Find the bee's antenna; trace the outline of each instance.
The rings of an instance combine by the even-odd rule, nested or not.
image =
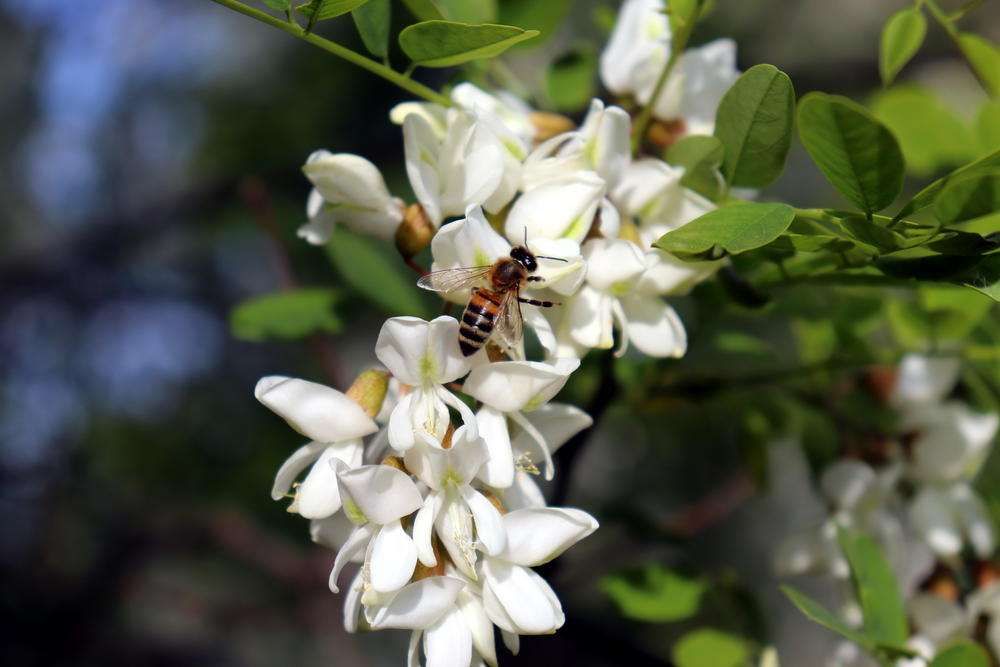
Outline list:
[[[567,262],[568,264],[568,259],[556,257],[539,255],[534,256],[538,259],[547,259],[556,261]]]

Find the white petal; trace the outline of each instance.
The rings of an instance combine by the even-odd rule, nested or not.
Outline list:
[[[310,521],[310,536],[313,542],[327,547],[335,551],[340,550],[357,527],[342,513],[337,513],[332,516],[324,519]]]
[[[437,492],[428,494],[423,505],[416,515],[413,528],[413,540],[416,547],[419,560],[426,567],[434,567],[438,564],[432,545],[432,540],[434,523],[443,503],[443,496]]]
[[[457,214],[463,213],[469,205],[484,204],[502,183],[506,164],[506,152],[494,133],[483,122],[475,121],[462,155],[464,168],[461,199],[457,206]]]
[[[530,635],[551,634],[561,626],[564,620],[561,607],[547,583],[539,576],[527,568],[492,558],[486,558],[483,563],[484,591],[488,588],[502,607],[517,633]]]
[[[574,343],[586,348],[611,349],[613,342],[612,296],[585,284],[574,297],[564,306],[565,310],[559,332],[560,339],[565,333]]]
[[[473,580],[477,578],[475,569],[477,557],[473,544],[472,530],[473,526],[471,513],[466,503],[454,493],[449,493],[446,497],[442,508],[438,515],[435,527],[438,536],[449,555],[450,560],[461,573]]]
[[[399,401],[390,414],[388,428],[388,440],[393,449],[399,452],[405,452],[411,449],[415,443],[414,431],[411,420],[411,412],[413,408],[414,391],[405,396]]]
[[[776,572],[782,577],[799,575],[818,571],[824,565],[827,551],[826,545],[817,531],[808,531],[792,535],[782,541],[775,552],[774,560]]]
[[[361,600],[364,584],[363,572],[360,569],[355,576],[345,596],[343,609],[344,625],[345,631],[349,633],[356,633],[358,620],[361,610]]]
[[[432,239],[432,253],[434,260],[431,269],[435,271],[466,267],[486,266],[493,264],[498,258],[509,256],[511,245],[491,227],[485,218],[479,206],[470,206],[466,213],[466,218],[444,225]],[[459,293],[447,294],[451,301],[464,304],[470,296],[467,289]]]
[[[555,403],[549,403],[525,415],[527,419],[541,434],[547,443],[549,450],[553,453],[567,441],[579,432],[592,425],[593,419],[584,411],[574,405]],[[517,454],[533,451],[535,447],[534,440],[526,433],[521,431],[512,439],[512,448]]]
[[[628,322],[628,338],[638,349],[649,356],[678,358],[684,355],[687,349],[687,334],[682,322],[674,309],[668,304],[658,298],[636,294],[623,297],[620,301]]]
[[[426,578],[403,587],[392,599],[389,603],[376,609],[372,619],[372,629],[421,629],[428,628],[453,607],[456,597],[465,585],[460,579],[442,576]]]
[[[530,190],[517,199],[509,212],[505,225],[505,235],[516,242],[522,242],[526,231],[529,241],[538,238],[568,238],[581,243],[591,228],[594,216],[606,189],[604,180],[593,172],[578,172],[572,175],[545,183]]]
[[[503,526],[507,534],[507,547],[498,557],[510,562],[529,567],[541,565],[557,557],[574,544],[593,533],[598,527],[597,521],[587,513],[574,508],[541,508],[537,509],[522,509],[510,512],[503,516]]]
[[[502,518],[496,507],[484,496],[468,486],[463,486],[460,491],[473,516],[478,540],[487,554],[496,555],[505,550],[507,538]]]
[[[461,352],[458,342],[458,322],[454,318],[443,316],[428,322],[415,317],[395,317],[386,321],[381,330],[376,345],[376,356],[397,379],[406,384],[417,386],[446,383],[457,379],[469,372],[469,362]]]
[[[420,641],[423,634],[423,630],[414,630],[411,634],[407,652],[407,667],[420,667],[419,652],[420,654]]]
[[[644,223],[655,222],[665,222],[669,216],[666,212],[672,203],[680,199],[683,191],[680,181],[684,173],[683,168],[671,166],[661,160],[653,158],[645,158],[630,163],[621,176],[613,192],[613,198],[627,215],[637,217]]]
[[[854,508],[870,493],[876,488],[877,480],[874,470],[866,463],[852,459],[844,459],[829,465],[822,473],[820,479],[820,486],[828,502],[840,510],[850,510]]]
[[[957,555],[962,548],[962,536],[951,510],[948,500],[940,491],[926,487],[918,493],[910,508],[910,518],[914,528],[939,556],[950,557]]]
[[[724,264],[726,260],[693,262],[682,261],[660,250],[653,250],[646,253],[646,269],[636,286],[636,291],[648,294],[671,295],[685,295],[695,286],[713,275]]]
[[[491,487],[501,489],[509,487],[513,483],[514,475],[514,461],[506,418],[504,414],[488,406],[484,405],[476,414],[479,431],[486,444],[488,452],[488,458],[478,472],[478,477],[486,484]]]
[[[373,532],[370,526],[360,526],[355,529],[347,540],[344,545],[337,553],[333,567],[329,577],[329,587],[332,592],[338,593],[339,589],[337,585],[337,580],[342,569],[347,563],[352,562],[357,554],[364,550],[368,545],[371,539]]]
[[[404,125],[406,117],[412,114],[420,116],[432,130],[433,134],[440,139],[444,136],[447,130],[447,108],[435,103],[410,101],[397,104],[390,110],[389,117],[391,122],[396,125]]]
[[[900,363],[892,397],[893,403],[900,408],[908,404],[922,404],[942,401],[955,386],[961,369],[961,359],[957,357],[931,357],[915,354],[908,354],[903,357]]]
[[[551,481],[554,477],[554,463],[552,458],[551,451],[542,433],[536,429],[532,423],[520,412],[513,412],[508,415],[535,444],[542,455],[544,466],[544,477],[547,481]]]
[[[612,92],[620,96],[636,92],[636,71],[642,64],[652,60],[665,62],[670,43],[670,31],[662,0],[626,0],[622,4],[611,36],[600,58],[600,73],[602,82]]]
[[[513,484],[503,492],[503,501],[508,510],[515,510],[525,508],[542,507],[546,505],[544,496],[536,481],[534,475],[519,470],[515,475]]]
[[[383,526],[375,536],[372,548],[370,566],[371,584],[375,591],[385,593],[397,590],[406,584],[412,576],[417,560],[417,549],[413,541],[403,528],[400,521],[396,520]]]
[[[478,438],[478,429],[476,420],[474,414],[467,404],[459,399],[446,388],[439,386],[436,390],[437,395],[442,402],[448,406],[454,409],[459,413],[463,423],[461,428],[465,429],[464,433],[466,438],[473,439]]]
[[[714,130],[715,118],[719,103],[724,95],[739,77],[739,72],[736,68],[736,43],[730,39],[717,39],[702,46],[685,51],[678,66],[683,72],[683,89],[679,113],[684,119],[689,134],[712,134]]]
[[[454,610],[445,614],[424,632],[424,650],[427,667],[469,667],[472,657],[472,636],[460,612]]]
[[[271,494],[272,500],[280,500],[286,496],[293,483],[304,470],[316,461],[322,452],[328,446],[324,443],[310,442],[296,450],[282,465],[276,474]]]
[[[497,667],[497,661],[493,625],[487,616],[481,600],[471,593],[467,587],[459,595],[457,599],[458,606],[466,625],[471,633],[473,646],[477,652],[490,667]]]
[[[473,436],[469,430],[463,426],[456,430],[453,440],[453,447],[445,452],[448,458],[448,476],[452,483],[465,484],[471,481],[477,474],[489,455],[489,451],[484,440],[477,435]]]
[[[361,462],[363,448],[360,439],[327,447],[320,456],[296,491],[295,508],[300,515],[309,519],[320,519],[328,517],[338,511],[342,505],[333,464],[336,461],[341,461],[349,466],[358,466]]]
[[[442,185],[439,173],[440,141],[429,121],[420,115],[411,113],[406,115],[403,121],[403,131],[406,171],[413,191],[429,219],[435,226],[440,225],[442,218],[441,195]]]
[[[502,412],[510,412],[518,410],[529,410],[539,407],[553,397],[565,384],[571,373],[579,367],[579,359],[557,359],[554,364],[524,361],[497,362],[478,366],[471,371],[463,386],[465,393]]]
[[[513,655],[518,655],[520,647],[519,635],[515,633],[505,631],[501,631],[501,633],[504,644]]]
[[[995,538],[992,521],[988,509],[984,503],[966,483],[959,483],[952,488],[949,493],[954,511],[977,557],[984,560],[991,556],[995,548]]]
[[[385,465],[365,465],[352,470],[347,470],[342,467],[337,471],[337,477],[346,509],[349,499],[354,505],[347,513],[350,518],[353,511],[360,512],[368,521],[378,525],[385,525],[417,511],[421,507],[423,502],[419,489],[407,474],[395,468]]]
[[[582,284],[586,274],[586,265],[581,254],[579,242],[567,238],[551,239],[539,237],[529,241],[529,246],[533,253],[540,256],[538,260],[538,268],[535,275],[543,280],[539,284],[545,288],[550,289],[562,295],[570,295],[576,292]],[[561,261],[546,259],[551,257],[565,260]]]
[[[371,162],[359,156],[348,154],[333,154],[327,151],[316,151],[308,159],[303,170],[325,201],[323,208],[329,218],[341,220],[355,231],[372,234],[385,239],[392,239],[402,218],[402,203],[390,195],[380,172]],[[328,225],[324,219],[318,219],[308,233],[321,236]]]
[[[966,615],[961,607],[950,601],[933,594],[922,593],[915,596],[907,605],[909,613],[918,632],[936,645],[940,645],[966,631]]]
[[[583,255],[587,262],[587,283],[599,290],[610,291],[619,296],[629,291],[647,268],[643,251],[631,241],[619,239],[598,239],[588,240],[583,247]]]
[[[327,205],[319,191],[313,187],[307,199],[307,215],[309,222],[299,227],[296,235],[312,245],[324,245],[329,241],[336,226],[337,217],[331,206]]]
[[[291,427],[300,433],[318,442],[331,443],[359,438],[375,432],[379,429],[359,405],[339,391],[323,385],[299,379],[280,376],[267,376],[259,380],[255,388],[255,398],[286,420]]]

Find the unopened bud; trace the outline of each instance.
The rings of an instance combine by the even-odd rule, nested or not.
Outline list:
[[[405,260],[412,258],[429,245],[434,235],[435,229],[420,203],[414,203],[406,207],[402,221],[396,231],[395,238],[396,247]]]
[[[555,113],[536,111],[529,114],[529,120],[534,127],[535,131],[535,142],[541,142],[574,129],[575,125],[571,119],[563,115]]]
[[[663,121],[655,120],[651,122],[646,134],[646,140],[651,144],[661,149],[667,149],[687,133],[686,123],[682,119],[676,119],[669,121]]]
[[[354,382],[347,391],[346,395],[362,407],[368,416],[374,418],[380,411],[388,390],[389,378],[389,373],[383,370],[375,369],[369,369],[358,375]]]
[[[380,464],[389,466],[407,474],[410,474],[403,461],[400,457],[390,455],[385,457]]]

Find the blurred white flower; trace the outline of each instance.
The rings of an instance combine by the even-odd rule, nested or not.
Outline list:
[[[403,216],[403,201],[390,195],[379,169],[369,161],[357,155],[343,153],[335,154],[325,150],[317,150],[310,155],[302,169],[314,186],[307,203],[308,222],[297,231],[299,236],[315,246],[328,242],[336,224],[341,223],[354,231],[386,239],[392,239]]]

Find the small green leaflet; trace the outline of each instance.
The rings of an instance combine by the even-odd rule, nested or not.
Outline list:
[[[352,11],[369,0],[310,0],[312,1],[298,5],[296,9],[306,16],[310,17],[312,22],[334,18]]]
[[[795,94],[790,78],[772,65],[762,64],[753,67],[743,73],[721,100],[716,117],[715,135],[725,147],[723,171],[728,183],[740,187],[760,188],[770,184],[781,174],[790,143],[795,107]]]
[[[499,55],[512,46],[539,34],[537,30],[526,30],[513,26],[490,24],[469,24],[438,20],[431,20],[408,26],[399,34],[399,42],[403,51],[415,64],[427,67],[448,67],[479,59],[491,58]]]
[[[824,627],[842,636],[867,650],[871,650],[872,642],[862,633],[850,627],[838,617],[818,602],[790,586],[785,585],[780,588],[785,594],[806,617]]]
[[[938,653],[934,660],[930,663],[930,667],[989,667],[991,663],[988,655],[982,647],[968,640],[964,640],[954,644]]]
[[[778,203],[764,203],[744,202],[714,210],[677,229],[670,231],[653,244],[657,247],[685,259],[694,258],[704,258],[717,259],[725,255],[734,255],[766,245],[776,239],[788,228],[795,216],[794,208]]]
[[[885,25],[881,36],[880,53],[880,73],[884,85],[888,86],[895,78],[898,73],[917,52],[922,44],[926,33],[927,21],[921,10],[915,7],[911,7],[900,11],[892,15]]]
[[[916,195],[894,216],[893,221],[899,220],[913,213],[933,204],[938,196],[947,185],[958,180],[977,175],[996,173],[1000,170],[1000,149],[976,161],[966,165],[935,181],[924,188]]]
[[[334,290],[319,288],[302,288],[255,297],[242,302],[232,309],[230,316],[230,328],[235,338],[251,341],[299,339],[316,332],[337,333],[343,329],[343,323],[333,310],[338,298]]]
[[[702,595],[706,589],[706,584],[701,581],[687,578],[656,564],[649,564],[639,573],[610,575],[601,580],[600,587],[617,605],[623,616],[636,620],[655,623],[675,622],[691,617],[698,611]]]
[[[672,660],[679,667],[741,667],[747,664],[750,654],[748,643],[743,639],[712,628],[699,628],[682,636],[673,647],[671,653]]]
[[[865,634],[878,645],[903,646],[908,636],[907,620],[902,597],[894,573],[875,542],[866,535],[841,529],[838,533],[838,542],[850,565],[856,596],[862,608]]]
[[[593,51],[585,49],[565,53],[553,62],[546,75],[546,89],[556,111],[575,112],[585,108],[593,98],[596,85],[597,58]]]
[[[975,34],[969,33],[960,33],[958,37],[959,46],[963,54],[989,94],[993,97],[1000,96],[1000,48],[988,40]]]
[[[388,47],[391,18],[391,7],[390,0],[369,0],[362,5],[351,11],[353,20],[365,46],[375,57],[385,58],[388,52]]]
[[[866,109],[844,97],[814,92],[808,94],[800,101],[798,111],[799,134],[803,144],[814,161],[826,177],[842,195],[869,214],[881,210],[893,202],[901,190],[904,172],[904,162],[898,142],[889,130],[875,119]]]

